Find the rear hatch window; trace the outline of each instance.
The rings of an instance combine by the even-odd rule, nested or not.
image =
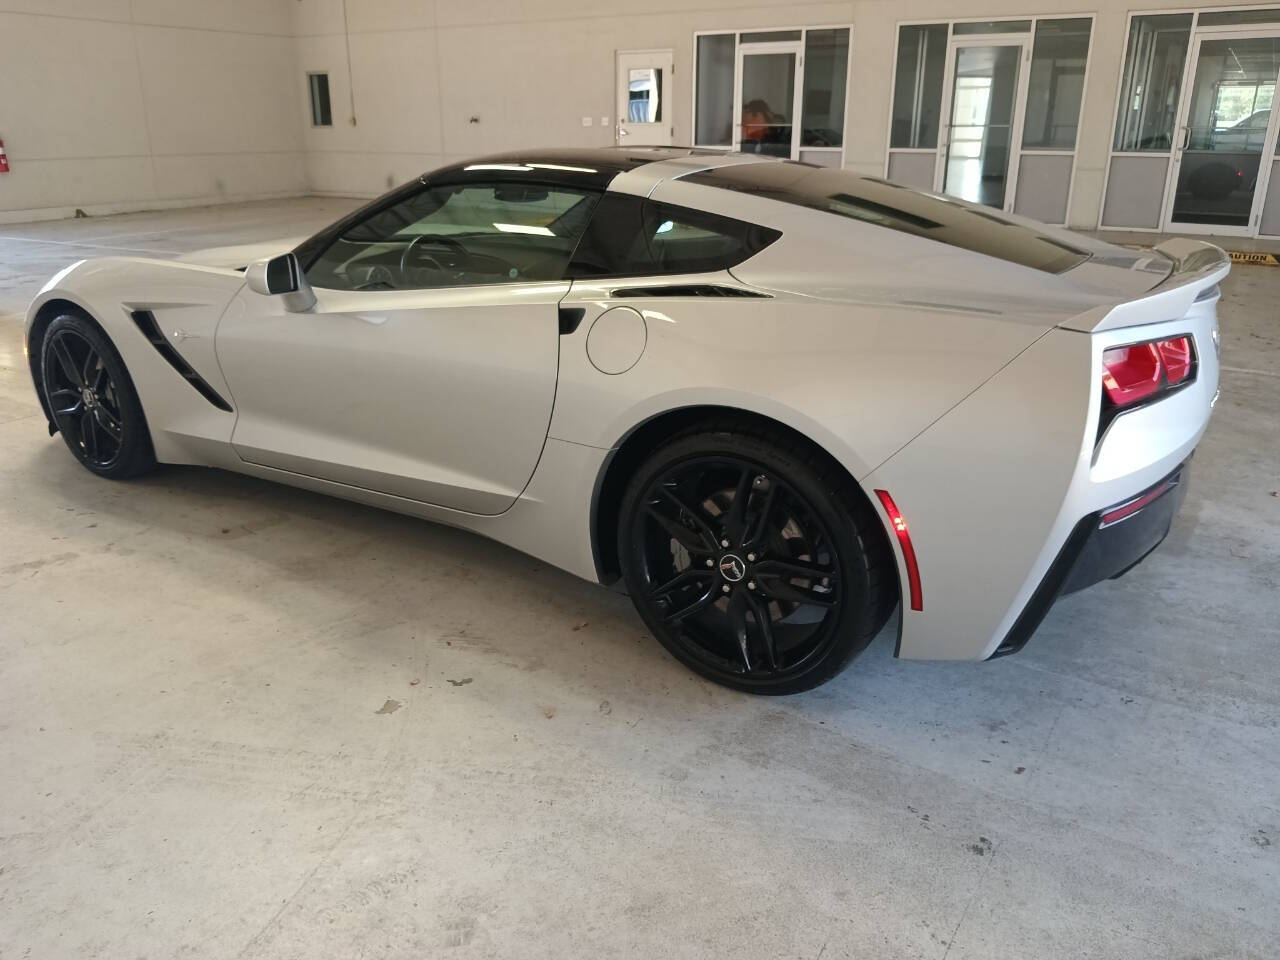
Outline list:
[[[848,171],[789,161],[731,165],[684,175],[680,180],[740,192],[835,214],[1050,273],[1062,273],[1090,259],[1090,252],[1052,235],[1007,218],[991,208],[921,192],[877,178],[861,176]]]

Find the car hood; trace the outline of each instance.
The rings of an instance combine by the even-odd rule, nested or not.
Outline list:
[[[200,266],[217,267],[241,270],[250,264],[259,260],[270,258],[292,250],[303,241],[306,237],[291,237],[258,243],[210,248],[188,253],[176,259],[182,262]]]

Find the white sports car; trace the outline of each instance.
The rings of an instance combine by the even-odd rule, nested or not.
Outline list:
[[[31,304],[26,330],[31,372],[49,424],[86,468],[109,479],[135,476],[159,463],[208,464],[475,530],[601,584],[622,578],[645,623],[672,654],[709,679],[758,694],[801,691],[834,676],[879,632],[900,602],[898,657],[980,659],[1019,650],[1058,595],[1125,572],[1163,540],[1186,489],[1187,463],[1208,422],[1218,384],[1217,286],[1230,264],[1218,247],[1181,239],[1138,253],[992,210],[844,171],[753,156],[660,149],[518,152],[446,167],[399,188],[308,239],[262,248],[226,248],[171,261],[116,256],[76,263],[53,277]]]

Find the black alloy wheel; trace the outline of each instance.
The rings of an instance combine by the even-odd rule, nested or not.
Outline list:
[[[759,693],[791,693],[817,686],[837,673],[879,632],[897,596],[883,537],[862,501],[837,480],[832,464],[789,437],[714,430],[677,438],[655,453],[637,473],[624,499],[619,535],[625,579],[638,610],[665,647],[700,674],[727,686]]]
[[[46,330],[41,345],[41,372],[44,394],[55,423],[70,450],[86,468],[99,475],[114,478],[129,478],[156,465],[139,400],[117,351],[100,331],[83,317],[68,314],[55,319]]]

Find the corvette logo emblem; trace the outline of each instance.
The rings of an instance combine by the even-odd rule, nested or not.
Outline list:
[[[735,582],[742,580],[746,572],[745,563],[738,557],[729,553],[721,558],[718,569],[726,581]]]

